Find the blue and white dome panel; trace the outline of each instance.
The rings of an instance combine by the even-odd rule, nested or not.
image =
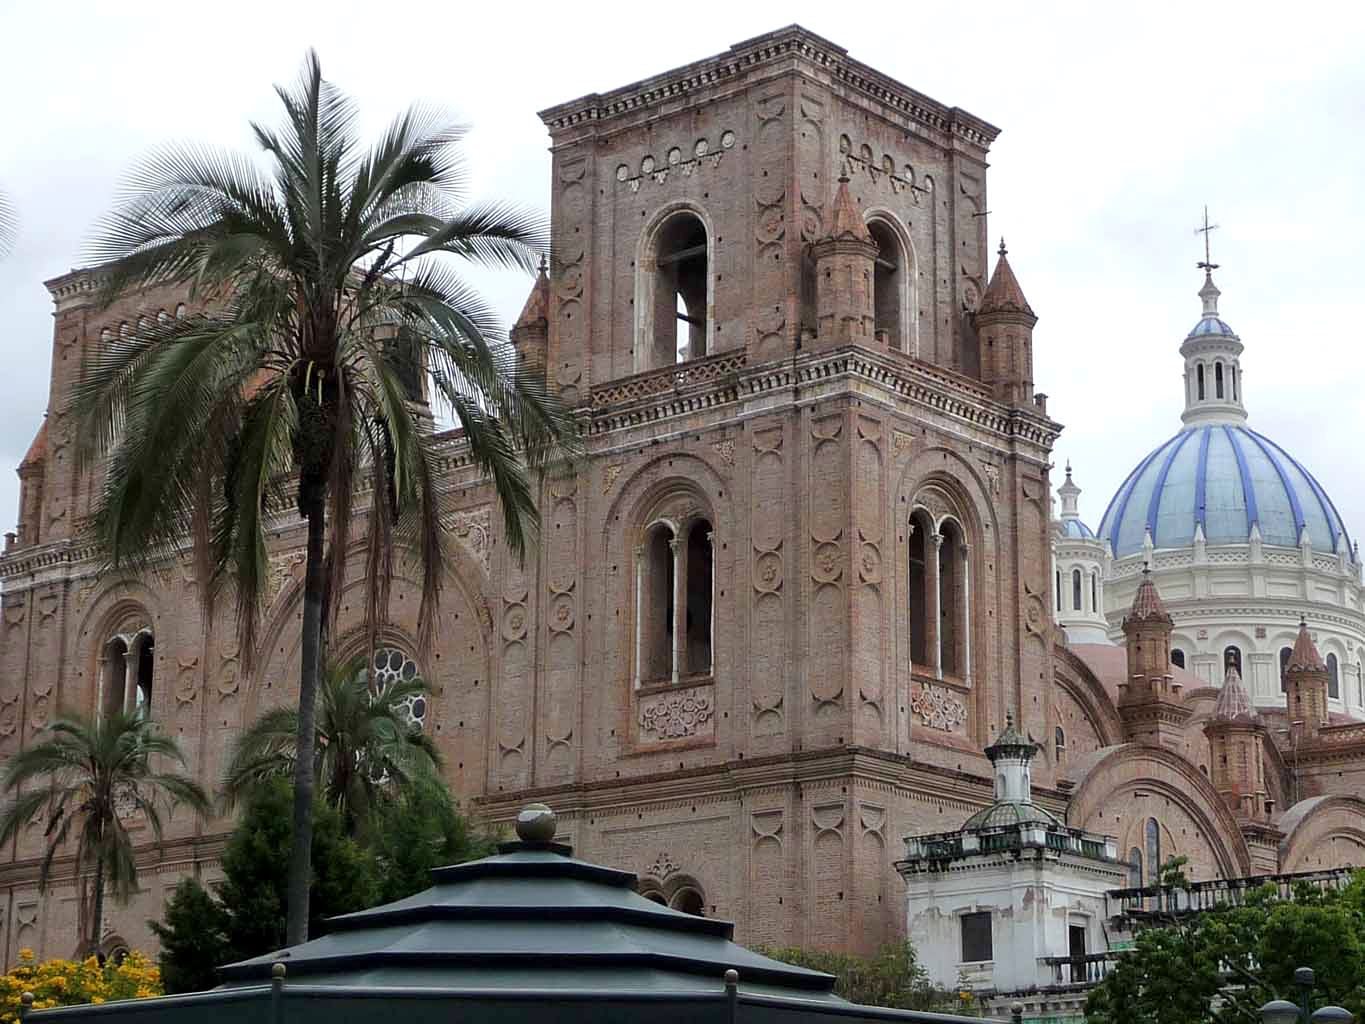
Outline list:
[[[1195,426],[1181,431],[1144,458],[1119,488],[1102,519],[1099,534],[1118,559],[1141,551],[1148,531],[1156,549],[1192,546],[1199,525],[1209,545],[1247,543],[1255,523],[1265,544],[1297,547],[1304,529],[1315,550],[1336,551],[1337,537],[1347,534],[1336,508],[1316,480],[1288,453],[1264,436],[1237,424]]]

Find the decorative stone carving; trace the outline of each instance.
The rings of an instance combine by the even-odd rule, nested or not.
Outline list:
[[[966,707],[963,701],[959,699],[946,689],[923,683],[911,696],[911,710],[925,726],[944,731],[952,731],[966,723]]]
[[[759,554],[755,560],[754,579],[754,587],[758,592],[773,593],[779,590],[783,584],[782,561],[779,551],[775,550]]]
[[[836,581],[842,574],[842,568],[840,564],[840,551],[837,543],[821,543],[815,549],[812,561],[812,575],[817,581],[827,583]]]
[[[445,526],[455,538],[464,546],[480,565],[486,575],[489,571],[489,556],[491,545],[491,515],[489,506],[481,506],[473,509],[456,511],[445,517]]]
[[[604,470],[602,490],[603,495],[609,493],[624,468],[624,463],[614,463],[606,466]]]
[[[178,704],[188,704],[193,702],[198,694],[198,682],[196,670],[200,661],[197,655],[188,659],[177,656],[178,668],[177,678],[174,693],[175,698]]]
[[[306,551],[293,551],[273,556],[269,559],[265,583],[264,608],[272,606],[288,583],[298,579],[306,561]]]
[[[527,627],[527,611],[525,605],[518,603],[512,603],[505,609],[503,621],[503,634],[505,639],[509,641],[518,640],[525,636]]]
[[[641,700],[638,715],[641,740],[668,740],[694,737],[701,733],[710,733],[713,725],[713,695],[711,687],[693,687],[659,694]]]
[[[732,439],[718,441],[713,443],[712,448],[723,463],[728,466],[734,466],[735,441]]]
[[[672,859],[670,854],[666,851],[660,851],[651,866],[643,873],[660,881],[666,880],[672,875],[680,872],[681,868]]]
[[[907,432],[899,430],[893,430],[893,437],[892,442],[893,452],[896,457],[900,457],[911,454],[914,442],[913,435]]]
[[[881,555],[876,545],[869,543],[863,543],[859,565],[860,577],[863,583],[876,584],[881,581]]]

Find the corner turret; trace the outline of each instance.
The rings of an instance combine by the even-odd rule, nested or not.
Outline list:
[[[1002,237],[996,266],[976,313],[975,322],[980,345],[982,380],[991,388],[997,398],[1015,405],[1033,404],[1032,332],[1037,318],[1027,301],[1007,259],[1007,250]]]

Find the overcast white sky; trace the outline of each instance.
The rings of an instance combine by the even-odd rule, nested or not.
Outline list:
[[[1365,4],[1341,3],[1095,3],[860,4],[799,2],[369,3],[238,0],[225,4],[162,2],[34,4],[0,0],[0,181],[21,211],[20,242],[0,270],[0,524],[14,523],[18,466],[46,406],[51,342],[51,303],[42,282],[71,268],[93,221],[108,208],[120,175],[147,148],[177,137],[248,148],[247,120],[278,117],[271,84],[292,81],[307,46],[319,49],[325,74],[358,98],[371,136],[406,103],[421,98],[447,103],[475,127],[470,146],[480,191],[548,206],[549,158],[537,109],[664,71],[795,21],[843,46],[855,57],[946,103],[960,105],[1000,127],[989,178],[990,236],[1006,235],[1016,273],[1037,314],[1035,385],[1050,395],[1050,413],[1067,426],[1054,455],[1074,463],[1084,517],[1095,527],[1113,491],[1138,459],[1179,428],[1182,368],[1177,345],[1198,317],[1200,241],[1193,232],[1205,202],[1222,228],[1213,236],[1223,314],[1244,339],[1244,393],[1254,427],[1281,443],[1318,477],[1354,532],[1365,531],[1365,481],[1359,471],[1365,409],[1359,399],[1364,360],[1358,250],[1365,238],[1365,59]],[[486,287],[511,319],[530,282],[504,276]]]

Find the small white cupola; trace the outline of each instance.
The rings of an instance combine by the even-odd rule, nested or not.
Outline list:
[[[1004,803],[1031,804],[1031,762],[1038,749],[1038,745],[1016,730],[1012,713],[1007,713],[1006,727],[996,740],[985,751],[993,766],[995,800],[997,804]]]

